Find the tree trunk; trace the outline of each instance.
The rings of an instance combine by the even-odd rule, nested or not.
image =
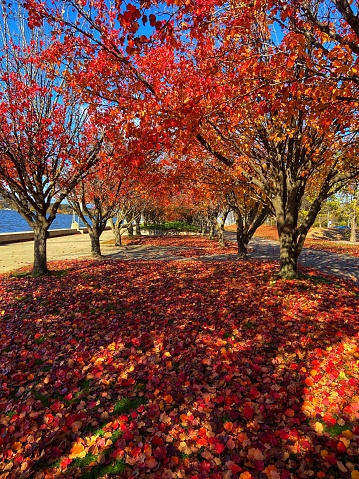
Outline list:
[[[115,225],[114,233],[115,239],[115,245],[118,246],[122,246],[122,236],[120,232],[120,226]]]
[[[224,238],[225,224],[229,211],[225,211],[221,214],[220,214],[217,220],[217,225],[216,223],[218,238],[219,244],[222,248],[223,247],[225,246]]]
[[[294,232],[288,226],[280,227],[279,225],[278,230],[280,246],[280,269],[279,276],[284,279],[292,279],[297,278],[297,262],[299,255],[294,239]]]
[[[351,219],[350,239],[351,242],[356,242],[356,219],[357,221],[356,214],[356,207],[355,209],[354,207],[353,212]]]
[[[355,196],[353,202],[353,210],[351,220],[350,239],[351,242],[356,242],[356,238],[357,214],[357,197],[358,193],[356,190]]]
[[[141,235],[140,224],[140,217],[136,217],[135,222],[135,233],[136,237],[137,235]]]
[[[89,229],[89,234],[91,241],[91,253],[93,257],[99,257],[101,256],[100,239],[100,235],[98,230],[93,228],[91,232]]]
[[[47,239],[49,235],[47,230],[48,226],[37,225],[37,226],[33,228],[34,234],[34,262],[33,267],[32,274],[38,276],[44,275],[48,273],[47,262]]]
[[[214,239],[215,235],[215,223],[211,220],[209,223],[209,239],[212,240]]]
[[[297,188],[293,187],[289,188],[289,181],[287,181],[285,190],[272,201],[276,217],[278,234],[280,246],[280,270],[278,276],[284,279],[294,279],[298,277],[297,268],[297,264],[298,258],[303,246],[306,234],[314,220],[316,215],[312,217],[312,219],[305,228],[297,228],[299,215],[300,203],[298,200]]]
[[[242,259],[247,259],[248,257],[248,253],[247,249],[248,245],[248,235],[244,235],[244,228],[243,219],[241,215],[240,215],[238,211],[234,210],[233,212],[236,224],[236,238],[238,251],[237,252],[238,257]]]
[[[238,229],[237,231],[237,236],[236,234],[238,252],[237,253],[238,257],[242,259],[247,259],[248,257],[248,252],[247,247],[248,249],[248,243],[243,236],[244,235],[238,234]]]
[[[126,216],[127,229],[128,237],[132,237],[134,235],[134,231],[132,223],[133,219],[132,213],[131,215]]]

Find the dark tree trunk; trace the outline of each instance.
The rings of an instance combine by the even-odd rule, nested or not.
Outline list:
[[[320,208],[318,204],[314,205],[316,210],[315,216],[309,212],[305,226],[297,227],[300,207],[300,201],[298,201],[298,193],[296,187],[288,188],[288,181],[286,192],[274,199],[273,204],[276,216],[277,226],[280,248],[280,271],[278,276],[284,279],[294,279],[298,277],[297,264],[299,256],[302,250],[307,233],[315,218]]]
[[[133,218],[132,214],[128,216],[126,216],[127,230],[129,238],[130,236],[131,238],[134,234],[134,229],[132,224]]]
[[[101,256],[100,239],[100,234],[101,234],[98,229],[92,228],[93,229],[89,230],[89,234],[91,242],[91,253],[93,257],[99,257]]]
[[[244,229],[244,224],[242,215],[240,214],[238,210],[234,210],[234,216],[236,224],[236,238],[238,251],[237,252],[238,257],[242,259],[247,259],[248,257],[248,249],[247,251],[249,239],[247,234],[245,234]]]
[[[239,258],[243,259],[247,259],[248,257],[248,242],[244,235],[240,234],[237,228],[237,233],[236,237],[237,241],[237,247],[238,249],[237,254]]]
[[[135,235],[141,235],[140,224],[140,217],[136,217],[135,222]]]
[[[248,258],[248,245],[255,232],[261,224],[262,225],[269,213],[269,209],[259,201],[254,203],[251,208],[247,208],[242,212],[236,201],[236,204],[232,204],[233,213],[236,224],[236,237],[238,250],[237,254],[239,258],[246,259]]]
[[[38,225],[33,228],[34,234],[34,262],[33,267],[32,274],[38,276],[44,275],[48,273],[47,262],[47,246],[48,230],[48,226]]]
[[[296,229],[300,206],[295,199],[295,193],[294,189],[290,191],[287,190],[285,194],[273,201],[277,223],[277,228],[280,246],[280,268],[279,277],[286,279],[292,279],[297,278],[297,261],[303,245],[305,237],[300,241],[298,243],[298,235]]]
[[[298,245],[295,244],[294,231],[286,226],[278,229],[279,238],[280,246],[280,269],[279,276],[284,279],[293,279],[298,277],[297,269],[297,263],[299,255],[298,250]]]

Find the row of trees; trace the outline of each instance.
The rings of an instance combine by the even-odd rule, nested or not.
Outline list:
[[[136,180],[154,174],[162,186],[173,193],[173,178],[182,178],[181,184],[192,188],[193,184],[209,185],[216,198],[207,211],[225,216],[229,204],[237,216],[239,249],[244,255],[248,241],[256,226],[270,213],[275,215],[280,241],[280,275],[289,279],[297,275],[297,261],[307,234],[326,200],[358,177],[358,57],[359,45],[356,6],[346,0],[283,2],[279,0],[250,2],[208,0],[180,2],[175,0],[127,2],[62,0],[51,5],[26,0],[26,12],[17,1],[10,6],[2,5],[2,38],[0,118],[0,193],[18,209],[35,231],[35,272],[45,272],[44,254],[46,233],[61,202],[66,196],[71,198],[78,213],[96,200],[85,197],[82,185],[86,176],[92,174],[92,185],[104,177],[109,200],[128,179],[126,168]],[[300,214],[304,199],[306,215]],[[93,251],[98,247],[93,239]]]

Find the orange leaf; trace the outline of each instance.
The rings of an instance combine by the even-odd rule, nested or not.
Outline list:
[[[168,404],[172,403],[173,401],[173,397],[169,394],[164,397],[164,401]]]
[[[75,443],[72,447],[70,453],[70,457],[78,457],[82,456],[82,457],[86,455],[86,452],[84,446],[80,443]]]
[[[22,447],[22,446],[21,442],[15,442],[12,446],[12,451],[16,452],[17,451]]]
[[[304,383],[308,386],[313,386],[314,382],[313,378],[311,377],[309,377],[305,379]]]
[[[224,423],[224,429],[229,432],[233,430],[233,423],[229,421],[228,421]]]

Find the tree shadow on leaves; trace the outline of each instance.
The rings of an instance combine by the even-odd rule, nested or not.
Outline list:
[[[2,282],[2,371],[0,375],[4,395],[0,402],[2,424],[0,435],[4,467],[9,477],[57,478],[76,477],[143,477],[244,478],[349,477],[359,444],[357,362],[359,355],[358,290],[337,282],[329,283],[311,275],[300,281],[273,281],[271,263],[243,262],[126,262],[100,261],[68,272],[67,277],[21,278]]]

